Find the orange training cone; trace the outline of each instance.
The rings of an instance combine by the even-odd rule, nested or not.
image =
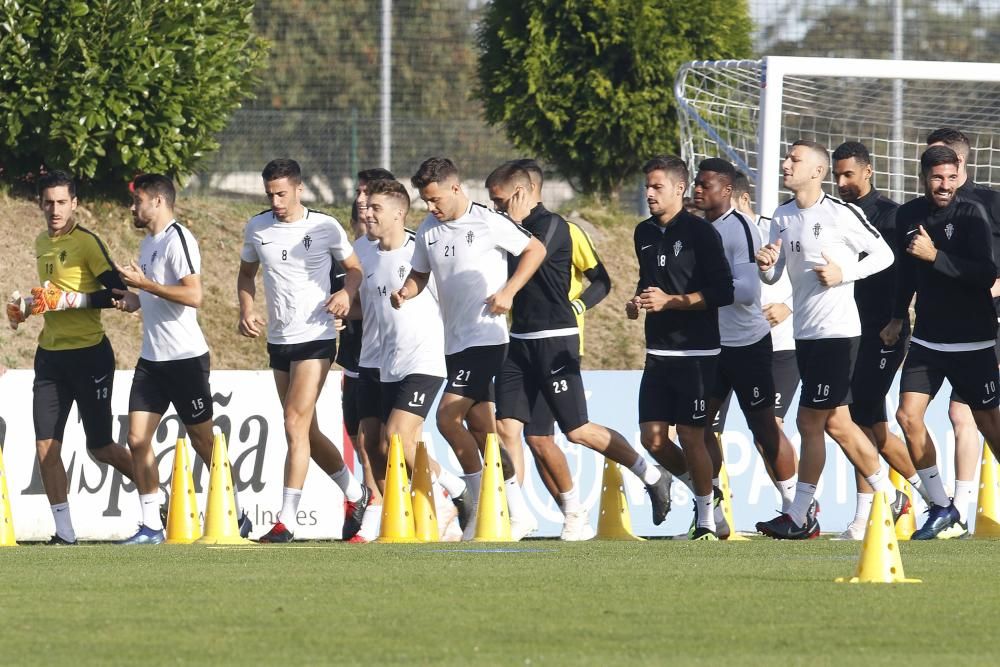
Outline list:
[[[17,546],[14,529],[6,476],[2,453],[2,447],[0,447],[0,547],[5,546]]]
[[[983,448],[983,456],[980,475],[980,480],[974,536],[978,538],[993,538],[1000,537],[1000,475],[998,475],[998,464],[988,443]]]
[[[422,542],[439,542],[439,531],[433,494],[430,460],[425,443],[421,441],[417,443],[414,465],[411,494],[416,538]]]
[[[875,496],[862,547],[861,555],[854,577],[835,579],[839,583],[919,583],[920,579],[906,579],[904,574],[894,527],[892,514],[886,492],[877,492]]]
[[[914,498],[912,485],[899,473],[894,469],[890,467],[890,480],[894,486],[908,497],[910,501],[910,511],[899,517],[895,525],[895,533],[898,540],[904,541],[909,540],[916,529],[915,509],[913,503]]]
[[[171,489],[166,530],[166,544],[189,544],[201,537],[202,533],[187,444],[185,438],[178,438],[176,442],[171,483]]]
[[[623,480],[618,464],[609,459],[605,459],[602,481],[602,490],[598,523],[595,538],[606,540],[633,541],[645,541],[633,533],[628,502],[625,494]]]
[[[509,513],[505,490],[505,484],[500,455],[499,441],[496,434],[490,433],[487,437],[482,475],[481,486],[474,538],[478,542],[507,542],[512,541]]]
[[[209,485],[204,534],[197,542],[198,544],[219,545],[233,545],[250,543],[240,536],[235,507],[235,499],[231,471],[224,434],[217,433],[214,440]]]
[[[390,439],[390,445],[385,480],[385,491],[383,495],[382,517],[378,541],[388,543],[405,543],[417,541],[410,487],[401,439],[398,434],[393,434]]]

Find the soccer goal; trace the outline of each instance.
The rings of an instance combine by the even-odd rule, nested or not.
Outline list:
[[[789,144],[800,138],[815,139],[832,150],[846,140],[862,141],[873,155],[874,185],[900,203],[922,194],[918,176],[920,156],[928,133],[945,126],[961,130],[971,138],[970,174],[977,182],[1000,186],[1000,64],[921,61],[785,57],[773,56],[759,60],[693,61],[680,67],[675,82],[683,156],[693,169],[703,157],[723,156],[747,173],[754,186],[757,209],[768,216],[778,204],[781,162]]]

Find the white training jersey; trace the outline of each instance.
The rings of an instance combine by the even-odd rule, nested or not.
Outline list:
[[[157,362],[192,358],[201,356],[208,352],[208,347],[197,320],[197,309],[152,294],[144,290],[139,290],[138,295],[141,306],[143,325],[143,339],[140,357],[146,360]],[[139,254],[139,264],[146,277],[159,284],[169,286],[178,285],[185,276],[200,274],[200,253],[198,244],[194,237],[186,228],[172,220],[159,234],[146,236],[140,243]]]
[[[768,334],[770,327],[761,310],[761,282],[756,263],[756,254],[761,246],[761,239],[754,225],[741,213],[732,208],[720,218],[711,223],[721,237],[725,256],[730,265],[734,281],[734,303],[720,308],[718,314],[721,345],[728,347],[741,347],[756,343]]]
[[[432,273],[436,279],[445,331],[445,353],[453,354],[471,347],[505,344],[509,341],[506,316],[491,314],[485,301],[506,283],[508,276],[507,253],[520,255],[531,239],[530,233],[506,218],[473,201],[461,217],[443,223],[430,214],[421,224],[416,234],[416,245],[412,259],[412,268],[421,273]]]
[[[326,302],[330,297],[332,258],[342,261],[354,253],[341,224],[333,216],[306,209],[303,217],[297,221],[281,222],[268,210],[250,219],[245,228],[241,260],[248,262],[259,262],[262,269],[268,312],[267,342],[274,344],[292,344],[337,338],[334,319],[326,310]]]
[[[794,335],[797,340],[856,337],[861,335],[861,327],[852,282],[885,269],[893,263],[893,253],[878,231],[871,225],[859,207],[822,193],[819,201],[807,208],[801,210],[794,199],[779,206],[773,217],[770,242],[781,239],[780,258],[773,275],[787,271],[793,290],[793,321]],[[813,268],[829,263],[824,255],[842,268],[843,282],[831,287],[822,286]],[[862,261],[857,260],[861,252],[868,254]]]
[[[375,305],[368,278],[372,272],[371,265],[374,260],[373,256],[378,246],[378,241],[373,241],[366,236],[362,236],[355,240],[353,247],[362,266],[363,272],[362,284],[359,290],[359,296],[362,312],[362,327],[361,348],[358,365],[365,368],[379,368],[381,356],[380,345],[380,334],[377,317],[374,316]]]
[[[774,285],[761,281],[761,302],[762,308],[768,304],[784,303],[790,310],[793,310],[793,291],[787,273],[785,271]],[[777,351],[795,350],[793,330],[793,316],[789,317],[770,329],[772,340],[772,350]],[[771,223],[771,218],[763,216],[757,216],[756,223],[763,243],[767,243],[770,237]]]
[[[381,338],[380,380],[384,382],[397,382],[410,375],[421,374],[444,378],[447,374],[444,355],[444,328],[439,307],[437,291],[433,274],[419,296],[406,300],[400,309],[392,308],[390,295],[401,287],[410,273],[415,244],[414,235],[408,232],[404,245],[395,250],[385,251],[376,246],[366,265],[364,285],[374,294],[372,310]]]

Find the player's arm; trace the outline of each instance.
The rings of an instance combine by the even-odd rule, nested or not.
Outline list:
[[[260,335],[264,322],[254,313],[254,304],[256,292],[256,277],[259,267],[259,261],[249,261],[241,259],[241,262],[237,278],[237,293],[240,312],[238,327],[240,334],[246,337],[255,338]]]
[[[504,285],[494,294],[487,297],[486,302],[492,314],[503,314],[509,312],[514,297],[543,263],[547,253],[546,247],[534,236],[529,236],[527,243],[520,252],[517,266]],[[514,250],[504,247],[509,253]]]
[[[770,285],[777,283],[784,271],[786,259],[785,254],[782,249],[782,242],[777,224],[773,219],[770,225],[768,242],[757,251],[755,258],[758,268],[760,280]]]
[[[899,338],[903,324],[909,317],[909,308],[916,291],[916,272],[915,259],[906,252],[910,238],[918,229],[911,229],[908,220],[901,223],[897,217],[896,221],[894,250],[899,259],[896,266],[895,279],[895,286],[892,309],[892,317],[880,333],[881,341],[887,345],[895,345]]]
[[[933,252],[918,258],[930,261],[935,271],[975,287],[991,288],[996,279],[997,269],[993,255],[989,222],[977,215],[970,214],[957,220],[956,224],[970,229],[966,237],[965,247],[958,252],[946,251],[935,248],[923,228],[918,231],[919,236],[911,241],[911,248],[920,243],[929,244]]]
[[[145,291],[148,293],[170,301],[194,308],[200,308],[203,297],[202,281],[199,274],[191,273],[181,278],[179,283],[175,285],[164,285],[156,282],[144,274],[140,266],[133,261],[124,266],[118,265],[114,266],[128,287]]]
[[[420,294],[427,285],[430,276],[430,272],[421,272],[412,267],[410,272],[400,289],[391,293],[390,298],[390,302],[393,308],[399,309],[407,299],[411,299]]]
[[[733,274],[723,248],[721,238],[715,229],[706,226],[705,231],[698,239],[695,249],[697,263],[704,268],[706,282],[702,289],[695,292],[679,295],[667,294],[657,287],[648,287],[639,296],[640,305],[643,309],[655,312],[666,310],[704,310],[732,304],[734,299],[734,283]]]
[[[733,302],[744,305],[751,305],[759,299],[761,288],[761,283],[758,268],[756,264],[756,249],[751,236],[747,236],[746,239],[731,239],[729,246],[726,250],[727,260],[732,269],[733,279]]]
[[[567,223],[569,226],[573,250],[573,262],[574,268],[582,273],[588,280],[588,285],[572,303],[573,308],[579,314],[591,309],[601,302],[610,292],[612,286],[610,277],[605,267],[599,258],[586,232],[571,223]]]
[[[345,273],[343,288],[330,296],[326,303],[327,312],[341,318],[346,318],[350,313],[352,302],[356,299],[363,274],[361,264],[355,252],[338,261]]]
[[[869,234],[861,236],[863,243],[852,244],[856,251],[866,253],[865,257],[857,262],[840,266],[841,278],[840,283],[847,283],[857,281],[884,270],[893,265],[896,257],[883,236]]]
[[[640,227],[636,227],[633,237],[634,245],[634,250],[639,268],[639,275],[634,296],[625,303],[625,310],[627,318],[633,320],[638,319],[641,308],[640,296],[647,285],[650,284],[649,279],[646,275],[642,260],[639,235]]]

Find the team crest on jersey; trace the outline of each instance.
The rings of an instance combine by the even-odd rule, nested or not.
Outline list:
[[[474,231],[470,231],[466,234],[466,238],[467,244],[471,246],[474,241],[475,237]]]
[[[154,263],[158,256],[158,251],[153,250],[155,251],[152,254],[150,259],[150,263]]]
[[[818,239],[820,235],[822,227],[821,227],[820,223],[817,222],[813,227],[813,231],[814,237]]]
[[[948,223],[945,227],[945,234],[948,240],[950,240],[954,232],[954,227],[952,223]]]
[[[679,240],[673,244],[673,250],[675,257],[680,255],[679,254],[683,248],[683,243]]]
[[[405,266],[401,265],[398,270],[398,274],[400,279],[404,279],[406,275],[406,271]]]
[[[67,252],[66,250],[62,250],[59,254],[59,259],[61,263],[65,263],[67,256]]]
[[[308,234],[303,237],[302,242],[306,250],[307,251],[308,251],[312,243],[312,239],[311,238]]]

